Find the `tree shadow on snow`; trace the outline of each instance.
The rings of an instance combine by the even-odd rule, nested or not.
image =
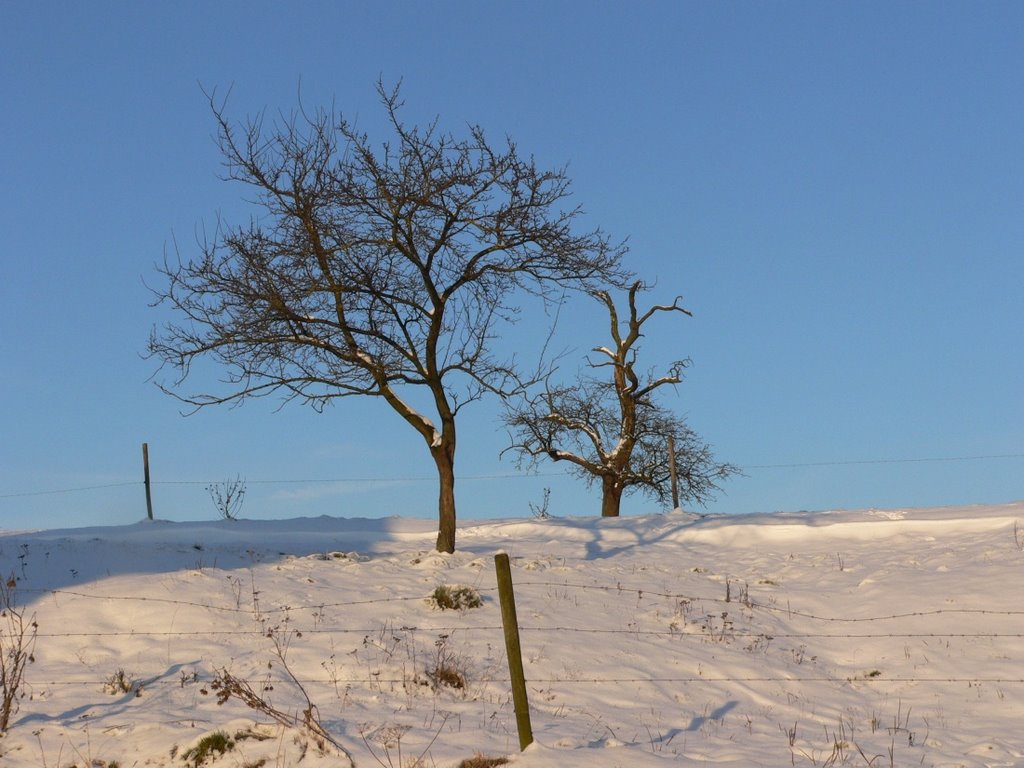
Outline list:
[[[284,520],[232,520],[181,522],[146,520],[130,525],[58,529],[0,535],[0,573],[4,579],[13,575],[24,599],[60,589],[85,589],[96,580],[132,574],[156,574],[209,569],[236,570],[298,557],[317,556],[342,559],[360,552],[359,556],[433,550],[437,532],[437,521],[409,518],[339,518],[325,516]]]

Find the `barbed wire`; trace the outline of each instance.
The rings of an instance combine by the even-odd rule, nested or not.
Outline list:
[[[232,636],[267,637],[269,630],[258,629],[249,630],[139,631],[72,632],[60,633],[36,633],[36,638],[110,637],[186,637],[209,636]],[[481,626],[465,626],[416,627],[406,626],[390,628],[385,630],[394,633],[424,634],[429,633],[460,633],[476,631],[503,631],[501,625]],[[288,630],[296,632],[299,636],[309,634],[330,634],[379,635],[383,627],[378,626],[371,628],[346,628],[324,627],[305,628],[293,627]]]
[[[604,678],[527,678],[528,685],[544,684],[549,685],[648,683],[751,683],[755,682],[794,683],[852,682],[875,684],[879,683],[1014,684],[1024,684],[1024,678],[982,677],[888,677],[884,676],[839,678],[827,676],[797,677],[779,676],[754,676],[740,677],[692,675],[688,676],[614,677]],[[372,686],[405,684],[411,681],[410,677],[382,677],[371,674],[355,677],[295,678],[295,682],[307,685],[368,684]],[[109,683],[109,679],[61,680],[34,682],[33,686],[102,686]],[[142,688],[157,686],[170,686],[185,687],[180,679],[159,679],[147,681],[143,679],[137,681]],[[472,678],[474,683],[507,684],[511,682],[509,677],[480,676]],[[211,682],[217,677],[197,675],[188,679],[185,684],[189,685]],[[254,687],[268,682],[268,677],[249,679],[234,677]],[[270,682],[276,682],[280,678],[271,678]]]
[[[68,493],[120,487],[144,485],[144,481],[139,480],[88,486],[82,486],[78,487],[24,492],[6,492],[0,495],[0,499],[37,496]]]
[[[843,460],[816,462],[765,464],[758,465],[750,464],[742,466],[743,470],[756,469],[774,469],[807,468],[839,466],[876,465],[914,463],[931,463],[973,461],[1012,459],[1024,458],[1024,454],[1015,453],[1011,454],[998,454],[967,456],[943,457],[901,458],[854,460]]]
[[[312,484],[421,482],[436,481],[436,476],[422,476],[348,478],[320,479],[242,479],[247,484],[257,485],[264,484]],[[468,475],[456,477],[456,481],[493,480],[506,479],[527,479],[537,477],[570,476],[568,472],[551,472],[547,473],[515,473],[480,475]],[[219,481],[199,480],[153,480],[152,485],[208,485],[215,484]]]
[[[956,685],[1024,685],[1024,677],[1000,676],[943,676],[887,675],[876,670],[868,675],[817,674],[801,675],[773,674],[708,674],[583,676],[577,673],[566,676],[527,676],[528,684],[536,690],[538,686],[666,685],[671,684],[866,684],[871,686],[913,684]],[[519,628],[524,635],[563,634],[665,638],[676,640],[712,640],[746,638],[836,641],[874,639],[988,639],[1024,639],[1024,632],[971,631],[967,632],[807,632],[728,629],[720,639],[716,633],[696,630],[700,622],[689,620],[682,629],[655,630],[626,627],[596,628],[563,624],[547,626],[525,624]],[[502,633],[503,627],[495,624],[422,626],[396,625],[387,621],[376,627],[299,626],[291,623],[285,629],[271,628],[187,630],[148,631],[128,630],[53,632],[38,633],[38,639],[109,637],[196,638],[265,637],[281,631],[295,638],[304,635],[341,635],[365,637],[434,634],[440,636],[469,633]],[[732,604],[738,608],[778,610],[788,615],[830,622],[877,622],[891,619],[948,614],[968,614],[982,616],[1022,616],[1024,611],[971,608],[940,608],[865,617],[823,616],[806,611],[770,605],[631,588],[615,585],[583,584],[555,581],[526,581],[515,585],[520,594],[540,587],[582,591],[593,590],[639,598],[654,597]],[[389,597],[266,607],[254,605],[225,606],[178,599],[128,595],[99,595],[71,590],[24,589],[25,592],[71,596],[93,600],[184,605],[212,612],[225,612],[250,615],[258,624],[263,617],[307,610],[374,604],[428,601],[427,595],[394,595]],[[408,685],[412,677],[369,665],[364,672],[298,679],[302,685],[357,686],[378,689],[384,685]],[[213,674],[196,670],[177,678],[159,676],[135,681],[142,688],[205,685],[218,679],[214,665]],[[81,686],[103,688],[111,680],[88,678],[61,680],[33,681],[33,687]],[[503,674],[483,674],[473,675],[473,684],[510,685],[510,679]],[[254,687],[278,682],[278,677],[269,675],[244,681]],[[199,693],[210,693],[202,686]]]
[[[242,479],[245,485],[312,484],[371,483],[424,482],[436,480],[436,476],[423,475],[419,476],[389,477],[301,478]],[[123,487],[144,485],[144,480],[138,480],[78,487],[30,491],[0,493],[0,499],[37,496]],[[571,474],[567,472],[547,472],[525,473],[520,472],[479,475],[465,475],[456,477],[456,481],[500,480],[507,479],[527,479],[539,477],[567,477]],[[206,486],[215,485],[224,480],[174,479],[151,479],[151,485],[176,486]]]
[[[626,588],[619,585],[591,585],[562,582],[516,582],[517,589],[533,586],[564,588],[633,594],[641,598],[645,595],[692,602],[710,602],[752,609],[758,608],[778,613],[825,622],[844,623],[863,623],[941,615],[969,615],[1024,616],[1024,610],[967,608],[946,608],[912,611],[863,617],[837,616],[824,616],[786,606],[776,605],[749,600],[731,599]],[[244,614],[258,613],[262,615],[307,611],[317,611],[330,608],[396,602],[429,601],[429,595],[411,596],[386,596],[368,599],[288,605],[273,607],[233,606],[215,605],[177,599],[141,596],[93,594],[62,589],[36,589],[19,587],[20,591],[28,593],[62,595],[98,600],[153,602],[186,606],[215,611]],[[483,587],[476,590],[483,594],[497,592],[496,588]],[[606,632],[610,630],[593,630],[578,627],[572,631]],[[628,634],[635,630],[618,630]],[[822,637],[840,636],[827,634]]]
[[[973,639],[1024,639],[1024,633],[1005,632],[935,632],[859,633],[813,633],[762,631],[728,629],[725,634],[731,638],[800,639]],[[330,634],[377,635],[383,630],[394,634],[401,633],[418,634],[493,631],[503,631],[500,625],[461,625],[457,626],[404,626],[391,628],[375,627],[370,628],[302,627],[294,626],[289,629],[300,634]],[[114,637],[138,637],[267,636],[268,630],[250,629],[246,630],[215,630],[121,631],[36,633],[37,638]],[[681,630],[597,629],[566,626],[529,626],[519,625],[520,633],[536,633],[551,632],[583,634],[664,637],[676,639],[710,637],[702,632],[689,632]]]
[[[743,464],[741,470],[765,470],[919,463],[935,463],[1024,459],[1024,453],[1009,453],[962,456],[930,457],[913,457],[764,464]],[[419,476],[339,478],[290,478],[246,479],[246,485],[370,483],[423,482],[436,480],[436,476],[418,475]],[[30,491],[0,492],[0,499],[5,499],[80,492],[121,487],[144,485],[144,480],[138,480],[76,487]],[[568,471],[548,472],[516,472],[458,476],[456,481],[474,481],[524,479],[543,477],[571,477],[572,473]],[[219,480],[177,479],[152,479],[151,485],[165,485],[206,486],[216,484]]]
[[[636,594],[640,599],[644,596],[652,596],[692,602],[711,602],[752,609],[757,608],[793,616],[826,622],[847,623],[871,622],[948,614],[969,614],[1015,616],[1024,616],[1024,610],[1002,610],[959,608],[946,608],[898,613],[864,617],[836,616],[823,616],[786,606],[736,598],[709,597],[680,593],[670,593],[623,587],[619,585],[590,585],[565,582],[516,582],[516,588],[538,586]]]
[[[581,590],[596,590],[608,593],[663,597],[698,602],[726,603],[749,609],[762,608],[781,611],[789,615],[830,622],[874,622],[892,619],[953,614],[1004,616],[1024,616],[1024,611],[963,608],[959,609],[943,608],[866,617],[822,616],[801,610],[750,602],[733,602],[722,599],[627,588],[617,585],[593,585],[562,582],[519,582],[520,591],[533,587],[552,587]],[[328,608],[371,604],[428,601],[428,596],[397,596],[368,599],[266,607],[260,606],[224,606],[177,599],[116,595],[98,595],[70,590],[24,590],[39,593],[71,596],[102,601],[153,602],[188,606],[205,610],[250,615],[258,622],[268,616],[306,611],[323,611]],[[769,642],[776,639],[802,640],[937,639],[1024,639],[1024,632],[975,631],[971,632],[788,632],[729,629],[727,634],[730,639],[758,638]],[[400,634],[501,632],[503,627],[496,625],[390,626],[386,623],[377,627],[290,626],[286,631],[298,634],[359,635]],[[665,630],[648,630],[635,627],[619,628],[595,628],[566,625],[520,625],[522,634],[542,634],[546,633],[684,639],[701,639],[710,636],[701,631],[687,631],[687,627],[698,627],[700,622],[691,620],[684,627]],[[39,638],[128,637],[261,637],[278,630],[261,628],[230,630],[200,630],[72,632],[38,633]],[[844,678],[787,678],[721,678],[729,682],[780,681],[840,681]],[[658,682],[663,678],[592,678],[589,682]],[[669,678],[665,682],[710,681],[707,676],[695,678]],[[535,683],[567,682],[553,678],[530,680]],[[967,682],[968,678],[943,678],[937,682]],[[403,681],[374,678],[375,683]],[[1018,682],[1012,678],[1000,678],[998,682]],[[902,678],[884,678],[891,681],[911,680]],[[914,678],[913,681],[926,682],[932,679]],[[974,682],[985,682],[980,678],[970,678]],[[484,587],[480,592],[496,591]]]
[[[380,597],[369,599],[289,605],[275,607],[233,606],[215,605],[191,601],[156,597],[93,594],[62,589],[36,589],[20,587],[18,591],[42,595],[48,594],[70,596],[98,600],[151,602],[186,606],[221,612],[248,614],[256,613],[263,615],[304,611],[315,611],[327,608],[342,607],[395,602],[428,601],[430,595]],[[480,592],[496,591],[495,588],[482,588]]]

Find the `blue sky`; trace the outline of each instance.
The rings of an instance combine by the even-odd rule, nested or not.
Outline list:
[[[380,402],[346,399],[323,415],[265,400],[190,416],[148,381],[155,365],[142,357],[150,327],[163,318],[144,285],[174,239],[189,256],[197,229],[220,213],[235,222],[249,215],[240,188],[220,180],[213,121],[199,85],[231,92],[228,112],[240,117],[304,104],[333,105],[374,136],[383,122],[373,84],[402,80],[408,121],[432,120],[457,133],[474,122],[549,165],[567,164],[586,223],[630,240],[629,266],[657,285],[652,300],[682,295],[694,317],[666,319],[650,333],[640,354],[653,367],[687,355],[694,361],[687,380],[669,400],[726,460],[747,468],[708,509],[728,512],[991,503],[1024,498],[1024,322],[1024,6],[1017,3],[619,3],[601,2],[7,3],[0,4],[0,191],[0,528],[133,522],[144,516],[140,445],[150,443],[157,517],[194,520],[216,516],[203,483],[241,475],[250,487],[244,517],[435,515],[431,462],[418,437]],[[528,479],[498,455],[505,443],[497,402],[464,411],[457,464],[462,518],[526,515],[548,486],[555,514],[597,514],[598,497],[552,464]],[[598,307],[579,303],[563,321],[563,342],[583,349],[606,340]],[[1014,458],[776,467],[842,462],[979,456]],[[657,505],[635,497],[624,512],[654,511]],[[109,484],[113,487],[53,494],[39,492]]]

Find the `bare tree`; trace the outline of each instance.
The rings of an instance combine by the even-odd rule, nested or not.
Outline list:
[[[608,282],[621,285],[623,245],[612,244],[599,230],[576,232],[577,208],[562,209],[570,190],[564,169],[544,170],[520,155],[511,140],[492,146],[479,127],[470,126],[464,139],[439,131],[435,122],[424,128],[406,126],[399,117],[399,93],[377,85],[393,136],[379,146],[333,111],[299,112],[266,124],[263,116],[235,126],[225,115],[224,105],[210,96],[227,178],[249,186],[259,213],[249,225],[230,227],[219,222],[213,238],[200,240],[201,255],[191,260],[165,258],[161,273],[167,285],[154,291],[158,302],[170,304],[183,319],[153,330],[148,347],[150,354],[177,373],[174,381],[160,386],[196,408],[277,393],[320,410],[339,397],[364,396],[382,398],[425,441],[440,478],[438,551],[454,551],[456,521],[455,494],[456,417],[463,407],[488,393],[507,396],[525,383],[512,356],[499,357],[492,347],[502,323],[515,321],[524,290],[536,296]],[[181,394],[194,360],[210,357],[227,370],[225,392]]]
[[[665,502],[670,497],[668,437],[674,438],[675,462],[683,499],[705,503],[719,487],[718,482],[739,471],[731,465],[716,463],[710,447],[679,417],[656,402],[655,393],[663,387],[680,383],[689,360],[675,361],[664,376],[636,373],[637,352],[643,325],[658,313],[692,314],[681,306],[678,296],[671,305],[655,305],[641,314],[637,307],[637,294],[646,288],[642,282],[635,282],[628,291],[628,316],[622,324],[612,295],[606,290],[594,290],[592,294],[608,311],[613,345],[593,348],[597,359],[588,359],[588,367],[596,371],[608,370],[610,376],[583,375],[578,382],[555,386],[548,381],[543,392],[519,398],[507,411],[506,422],[512,433],[512,446],[520,463],[533,464],[543,457],[572,464],[576,473],[591,483],[601,481],[603,516],[618,516],[623,492],[637,488]]]

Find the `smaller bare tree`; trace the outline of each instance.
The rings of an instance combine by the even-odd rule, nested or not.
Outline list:
[[[213,503],[221,517],[226,520],[236,520],[242,505],[246,491],[245,480],[237,476],[235,479],[208,485],[206,489],[210,496]]]
[[[24,609],[17,604],[15,592],[17,583],[13,573],[5,582],[0,579],[0,734],[7,731],[11,717],[16,713],[25,694],[23,690],[24,674],[27,664],[34,661],[33,653],[37,631],[37,626],[34,615],[26,617]]]
[[[600,480],[602,492],[602,516],[619,516],[622,493],[635,488],[664,502],[671,498],[668,437],[674,438],[675,463],[682,499],[705,504],[720,487],[717,483],[738,472],[735,466],[715,462],[711,448],[690,428],[685,421],[655,401],[655,393],[663,387],[680,383],[689,360],[676,360],[664,376],[636,373],[638,345],[644,324],[658,313],[692,314],[680,305],[680,296],[670,305],[655,305],[642,313],[637,307],[637,294],[647,288],[639,280],[628,290],[628,317],[621,324],[618,310],[610,293],[599,289],[591,294],[608,310],[613,346],[594,347],[595,359],[588,359],[588,368],[599,371],[610,369],[610,377],[582,376],[579,381],[556,386],[549,382],[541,393],[525,397],[510,406],[505,418],[519,464],[533,465],[543,457],[572,464],[576,473],[590,484]]]

